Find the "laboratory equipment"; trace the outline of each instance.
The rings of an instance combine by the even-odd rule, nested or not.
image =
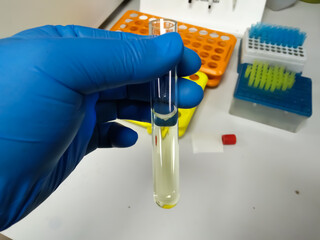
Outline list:
[[[235,145],[237,141],[236,135],[234,134],[225,134],[221,136],[222,141],[223,145]]]
[[[140,12],[145,12],[150,14],[157,15],[168,18],[202,27],[232,34],[238,37],[242,37],[246,29],[255,23],[261,21],[265,6],[266,0],[247,0],[243,1],[229,0],[220,0],[222,1],[214,0],[195,0],[191,2],[184,0],[164,0],[160,1],[148,0],[140,0]]]
[[[297,28],[293,28],[284,26],[261,23],[257,23],[246,30],[239,49],[239,56],[238,73],[241,67],[240,65],[244,63],[252,63],[256,60],[263,61],[277,65],[281,65],[286,66],[287,69],[298,73],[302,72],[307,59],[306,48],[305,50],[304,41],[306,37],[306,33],[301,31]]]
[[[172,208],[178,203],[180,195],[179,188],[179,155],[178,132],[178,116],[177,93],[177,71],[175,66],[167,74],[152,81],[150,90],[151,100],[151,113],[152,135],[152,149],[153,171],[154,195],[155,202],[162,208]],[[149,22],[149,35],[160,35],[171,32],[177,32],[177,22],[167,19],[157,19]],[[166,132],[162,131],[166,128]]]
[[[237,41],[236,37],[230,34],[201,27],[182,22],[178,22],[178,33],[180,34],[185,46],[197,52],[202,61],[202,65],[200,71],[204,73],[208,76],[207,87],[216,87],[220,84],[221,78],[227,67],[234,48]],[[129,10],[125,13],[111,29],[113,31],[119,31],[130,32],[138,34],[147,35],[148,33],[148,23],[150,20],[159,19],[160,17],[136,11]]]
[[[285,69],[281,67],[273,67],[260,63],[256,66],[246,63],[242,65],[235,89],[233,98],[230,109],[231,114],[252,120],[289,131],[292,132],[297,132],[302,123],[312,115],[312,83],[310,78],[303,77],[299,74],[294,73],[294,79],[291,78],[292,73],[286,73]]]
[[[197,107],[193,107],[195,108],[184,109],[182,108],[178,108],[178,131],[179,137],[182,137],[185,133],[186,132],[190,122],[195,112]],[[199,72],[187,77],[183,77],[185,78],[195,82],[196,83],[204,90],[206,86],[208,79],[208,78],[205,74],[201,72]],[[152,132],[152,128],[151,123],[138,121],[128,120],[128,121],[146,128],[148,133],[151,134]],[[167,130],[168,129],[164,128],[163,127],[163,133],[164,135]]]

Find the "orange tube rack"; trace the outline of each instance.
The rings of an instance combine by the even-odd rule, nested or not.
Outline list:
[[[207,87],[216,87],[220,84],[221,77],[224,73],[231,56],[237,40],[234,35],[204,28],[181,22],[178,22],[178,32],[181,36],[185,46],[197,52],[201,59],[202,63],[200,71],[205,73],[208,77]],[[129,32],[142,35],[148,35],[148,25],[149,21],[160,17],[132,10],[130,10],[125,13],[111,29],[113,31],[118,31]]]

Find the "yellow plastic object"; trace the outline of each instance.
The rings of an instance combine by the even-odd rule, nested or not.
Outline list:
[[[182,137],[185,133],[194,113],[196,109],[196,107],[188,109],[183,109],[179,108],[178,111],[179,116],[178,114],[179,137]],[[195,74],[185,78],[195,82],[204,90],[208,81],[208,78],[206,74],[201,72],[200,72],[195,73]],[[151,123],[136,121],[129,120],[129,122],[131,122],[140,126],[147,128],[147,131],[150,135],[152,132]],[[162,130],[162,136],[165,136],[167,133],[167,128],[163,127]]]
[[[176,206],[176,204],[174,205],[165,205],[161,208],[167,209],[170,209]]]
[[[249,78],[248,82],[248,86],[256,88],[263,89],[267,91],[273,92],[276,90],[280,90],[285,91],[292,88],[295,80],[296,73],[291,71],[286,70],[284,66],[276,66],[278,65],[272,66],[266,63],[257,61],[254,61],[253,65],[248,65],[245,72],[245,78]]]

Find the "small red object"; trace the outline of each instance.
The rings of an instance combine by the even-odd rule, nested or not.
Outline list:
[[[234,134],[224,134],[226,135],[222,135],[222,139],[223,145],[232,145],[236,144],[236,135]]]

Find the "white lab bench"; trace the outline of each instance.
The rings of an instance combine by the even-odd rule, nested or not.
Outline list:
[[[87,156],[65,182],[39,207],[24,219],[2,233],[15,240],[88,239],[139,240],[143,239],[166,240],[180,239],[187,240],[258,240],[320,240],[320,88],[319,84],[320,44],[320,4],[310,4],[299,2],[294,6],[278,12],[266,9],[263,18],[263,22],[298,27],[309,35],[306,41],[307,61],[303,75],[313,79],[313,114],[299,132],[292,133],[228,114],[237,77],[236,69],[238,53],[238,43],[235,49],[227,69],[218,88],[205,90],[204,99],[198,108],[186,134],[180,141],[181,199],[178,205],[170,210],[160,209],[153,201],[151,154],[151,139],[144,129],[134,126],[139,131],[139,139],[135,146],[127,149],[100,149]],[[233,146],[224,146],[224,153],[193,153],[192,137],[195,133],[199,134],[217,136],[228,133],[235,133],[239,142]],[[133,2],[117,15],[117,19],[129,8],[138,10],[138,3]]]

